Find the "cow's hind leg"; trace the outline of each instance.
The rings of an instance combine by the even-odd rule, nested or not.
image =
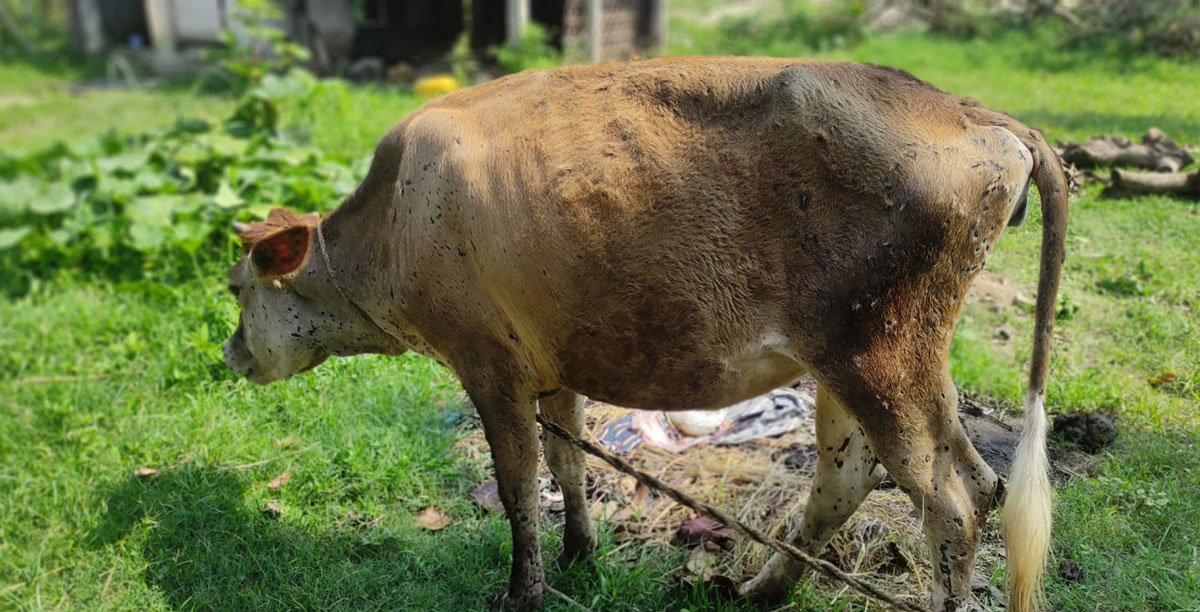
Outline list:
[[[537,532],[539,495],[537,483],[538,449],[535,414],[535,400],[488,383],[474,384],[468,378],[464,385],[481,418],[494,462],[500,497],[511,525],[513,548],[509,588],[504,601],[504,609],[521,611],[534,609],[539,605],[544,587],[541,555]]]
[[[804,551],[817,556],[820,552],[885,474],[859,424],[828,389],[819,384],[817,393],[816,428],[818,447],[818,465],[801,524],[789,537],[789,542]],[[753,579],[743,585],[740,590],[743,595],[765,601],[779,601],[786,597],[803,568],[802,564],[776,552]]]
[[[547,463],[557,483],[562,490],[564,499],[565,521],[562,553],[558,561],[560,566],[564,566],[575,560],[590,557],[595,547],[595,538],[587,511],[585,495],[585,460],[582,450],[548,432],[543,432],[544,449]],[[545,418],[577,436],[583,433],[585,397],[564,389],[551,396],[539,400],[540,409]]]
[[[970,603],[970,586],[976,548],[996,491],[997,478],[974,448],[958,420],[956,391],[944,365],[909,363],[910,367],[898,370],[899,359],[887,359],[893,372],[908,372],[901,379],[884,380],[882,376],[860,377],[852,386],[860,391],[846,393],[847,407],[861,422],[879,459],[895,481],[910,497],[923,521],[923,528],[934,572],[932,605],[935,610],[952,612]],[[889,367],[880,362],[871,367],[871,359],[863,359],[864,372],[884,373]]]

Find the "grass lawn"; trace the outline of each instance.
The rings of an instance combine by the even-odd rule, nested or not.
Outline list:
[[[406,609],[474,609],[503,591],[511,549],[506,521],[479,511],[464,495],[490,468],[455,445],[466,409],[450,373],[421,357],[337,359],[287,382],[260,388],[237,378],[221,364],[219,345],[236,323],[236,303],[224,292],[224,269],[212,268],[201,280],[177,285],[106,283],[71,270],[22,297],[0,302],[0,578],[0,609]],[[1072,480],[1055,491],[1055,540],[1048,589],[1053,610],[1200,610],[1200,281],[1200,203],[1170,198],[1105,199],[1090,185],[1073,199],[1063,295],[1071,314],[1058,325],[1048,404],[1053,411],[1104,410],[1118,414],[1121,434],[1093,477]],[[825,56],[891,64],[1044,129],[1052,140],[1109,131],[1136,137],[1152,125],[1193,144],[1200,135],[1200,65],[1165,60],[1055,51],[1038,32],[982,42],[899,34],[875,38]],[[0,147],[26,149],[109,130],[135,131],[167,122],[177,114],[222,117],[233,100],[183,89],[72,91],[70,68],[0,64]],[[664,546],[620,546],[606,533],[595,569],[548,570],[549,583],[594,610],[756,609],[748,605],[716,603],[670,578],[687,553]],[[1018,407],[1033,319],[1019,307],[967,308],[953,346],[953,372],[961,388]],[[389,89],[356,88],[323,93],[305,114],[284,117],[285,127],[338,157],[357,158],[367,154],[382,131],[421,101]],[[1003,236],[987,267],[1032,296],[1041,233],[1037,208],[1029,220]],[[793,595],[798,609],[861,609],[863,601],[805,587]],[[701,27],[672,36],[679,52],[717,51]],[[443,510],[453,521],[438,532],[419,530],[413,518],[428,505]],[[1080,580],[1066,583],[1055,569],[1068,558],[1083,568]],[[547,558],[558,546],[557,526],[542,529]],[[802,47],[778,43],[768,51],[806,56]],[[1145,380],[1167,371],[1175,382],[1153,387]],[[1013,328],[1012,341],[995,340],[1001,325]],[[135,477],[136,468],[154,468],[157,476]],[[568,609],[550,596],[545,609]]]

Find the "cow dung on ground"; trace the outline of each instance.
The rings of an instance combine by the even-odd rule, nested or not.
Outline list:
[[[1087,412],[1085,413],[1073,413],[1056,415],[1053,421],[1053,431],[1064,440],[1077,444],[1086,451],[1094,453],[1113,442],[1116,437],[1116,428],[1112,419],[1105,415],[1097,412]]]

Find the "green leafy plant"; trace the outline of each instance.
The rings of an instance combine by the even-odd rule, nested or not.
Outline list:
[[[787,0],[780,4],[778,10],[762,11],[740,16],[723,18],[713,25],[703,26],[682,34],[692,40],[687,50],[691,53],[712,54],[771,55],[785,56],[794,54],[799,49],[810,51],[821,51],[852,46],[862,41],[867,32],[860,19],[864,9],[861,2],[831,3],[815,8],[812,3]]]
[[[278,4],[272,0],[240,0],[232,16],[239,24],[244,35],[241,39],[234,30],[228,28],[222,31],[223,45],[210,54],[232,78],[234,90],[240,90],[257,85],[269,75],[287,72],[295,66],[308,61],[311,55],[307,47],[289,39],[286,32],[274,25],[283,18]]]
[[[1056,321],[1067,321],[1073,319],[1078,312],[1080,311],[1081,307],[1078,301],[1069,292],[1063,291],[1059,293],[1058,302],[1058,307],[1055,314]]]
[[[219,126],[201,119],[181,118],[164,128],[137,135],[107,134],[87,144],[60,144],[23,157],[0,156],[0,288],[8,295],[24,293],[34,281],[70,269],[120,280],[177,280],[198,275],[205,260],[227,260],[233,248],[229,228],[231,220],[261,218],[273,207],[285,205],[302,210],[325,210],[351,191],[362,174],[361,168],[335,161],[278,133],[279,105],[304,100],[321,84],[305,71],[295,69],[284,75],[268,74],[242,97],[231,116]]]
[[[445,58],[451,67],[451,71],[459,83],[465,86],[471,84],[473,75],[478,71],[478,62],[470,45],[470,36],[468,32],[463,32],[457,39]]]
[[[1096,282],[1096,286],[1103,291],[1119,296],[1134,297],[1149,295],[1150,291],[1145,284],[1151,279],[1152,275],[1143,261],[1138,261],[1135,271],[1117,276],[1102,279]]]
[[[561,53],[552,45],[550,33],[543,25],[531,22],[515,45],[498,45],[490,47],[488,51],[505,72],[511,73],[529,69],[547,69],[556,67],[562,63]]]
[[[1099,476],[1092,481],[1104,489],[1110,502],[1131,510],[1155,509],[1167,506],[1171,501],[1169,493],[1161,489],[1156,483],[1143,481],[1135,482],[1116,477]]]

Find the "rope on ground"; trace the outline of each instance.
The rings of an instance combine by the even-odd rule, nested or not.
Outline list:
[[[813,568],[829,578],[843,583],[863,594],[881,601],[895,608],[917,612],[927,612],[924,608],[900,599],[869,582],[861,580],[846,573],[836,566],[824,560],[812,556],[789,544],[772,539],[719,509],[697,500],[654,477],[639,470],[626,461],[587,441],[571,434],[539,413],[536,418],[543,428],[593,456],[607,463],[616,469],[633,477],[647,486],[666,495],[678,503],[714,520],[732,527],[750,539]]]
[[[571,607],[582,611],[583,612],[594,612],[589,608],[585,606],[554,588],[547,583],[543,583],[543,588],[548,592],[562,600]]]

